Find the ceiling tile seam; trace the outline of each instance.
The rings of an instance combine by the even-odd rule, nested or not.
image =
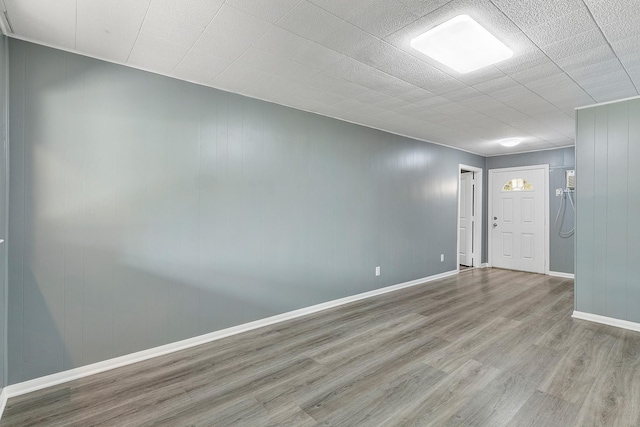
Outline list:
[[[502,100],[495,98],[489,93],[473,88],[475,90],[489,97],[495,101],[520,113],[526,116],[532,120],[544,126],[548,126],[562,135],[573,139],[574,135],[568,135],[553,126],[544,123],[537,118],[520,110],[514,106],[504,103]],[[514,80],[509,75],[505,75],[510,79],[514,81],[517,85],[529,91],[534,95],[536,95],[547,102],[568,118],[571,118],[549,101],[537,94],[527,87]],[[519,129],[511,124],[494,117],[486,115],[485,113],[472,107],[466,107],[492,120],[496,120],[500,123]],[[456,101],[452,101],[444,95],[439,95],[452,102],[458,103]],[[536,136],[526,131],[522,132],[535,137]]]
[[[502,104],[524,115],[538,123],[545,126],[549,126],[551,128],[564,136],[572,138],[575,136],[573,135],[568,135],[553,126],[548,125],[544,123],[537,118],[519,109],[512,105],[504,103],[503,101],[494,97],[489,93],[476,89],[481,93]],[[573,119],[568,115],[566,114],[560,109],[552,103],[531,90],[527,87],[521,84],[507,75],[507,77],[514,81],[517,85],[531,92],[531,94],[535,95],[542,99],[568,118]],[[502,122],[501,120],[491,117],[493,119],[505,124],[512,126],[510,123]]]
[[[297,8],[304,0],[299,0],[296,4],[273,24],[281,28],[278,24],[287,16],[293,12],[293,10]],[[226,2],[226,0],[225,0],[225,4]]]
[[[174,73],[178,66],[181,65],[184,60],[191,52],[195,46],[209,27],[213,21],[218,15],[222,9],[226,4],[226,0],[220,6],[216,12],[203,29],[198,37],[187,51],[174,67],[171,71],[171,73]],[[229,7],[233,7],[230,4]]]
[[[149,2],[145,12],[145,14],[142,20],[136,36],[136,38],[130,50],[126,60],[125,59],[125,63],[128,63],[131,55],[136,45],[138,40],[145,21],[149,10],[151,6],[152,0],[149,0]],[[76,0],[76,4],[77,4],[77,0]]]
[[[636,94],[640,94],[638,88],[633,80],[624,64],[620,59],[617,53],[613,47],[604,33],[600,25],[593,14],[588,5],[582,0],[582,4],[583,3],[587,11],[596,25],[596,26],[606,42],[618,61],[625,72],[627,76],[636,90]]]
[[[222,74],[226,71],[238,61],[246,52],[239,57],[235,59],[227,66],[215,76],[206,82],[210,86],[218,76]],[[278,23],[291,13],[297,7],[305,0],[299,0],[298,3],[280,18],[277,22],[272,25],[277,27],[285,31],[290,31],[278,25]],[[253,43],[251,44],[250,48],[252,48],[265,37],[270,32],[268,31],[260,37]],[[174,71],[177,67],[193,48],[199,39],[198,39],[187,53],[174,69]],[[244,91],[258,82],[252,82],[240,90]],[[248,13],[240,10],[236,8],[231,5],[227,5],[226,1],[222,4],[244,13]],[[297,34],[294,34],[299,37],[309,41],[313,43],[313,41],[302,36]],[[257,81],[261,81],[274,73],[272,72]],[[204,33],[215,17],[214,16],[203,32]],[[251,14],[248,14],[258,19],[262,20],[262,19]],[[216,13],[216,16],[222,8],[222,5]]]
[[[534,138],[543,139],[527,131],[524,131],[510,123],[501,120],[492,116],[489,116],[483,112],[471,107],[465,107],[477,113],[483,117],[490,120],[494,120],[504,125],[506,125],[518,130],[523,133]],[[458,115],[444,112],[438,110],[440,109],[436,108],[434,110],[448,117],[454,118]],[[542,125],[546,125],[534,117],[528,115],[524,113],[519,111],[519,112]],[[503,103],[499,100],[495,100],[498,102],[507,107],[512,108],[517,111],[514,107]],[[564,136],[570,137],[569,136],[551,126],[549,126]],[[487,142],[491,142],[484,139],[485,138],[480,138]],[[450,101],[453,102],[457,104],[457,101]]]
[[[505,12],[498,6],[494,2],[494,0],[489,0],[504,16],[512,22],[515,27],[519,29],[526,38],[537,48],[556,66],[569,78],[577,85],[595,102],[597,102],[582,85],[581,85],[561,67],[535,42],[531,39],[527,33]],[[545,98],[541,97],[551,104],[554,105],[553,103]],[[594,19],[594,23],[597,25]]]

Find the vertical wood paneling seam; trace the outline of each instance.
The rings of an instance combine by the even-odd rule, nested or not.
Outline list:
[[[115,332],[115,315],[116,307],[115,303],[116,299],[116,239],[112,239],[111,249],[111,300],[110,304],[111,312],[111,322],[110,326],[111,336],[110,351],[111,353],[109,357],[116,357]],[[115,195],[116,191],[115,182],[115,168],[117,161],[115,157],[112,157],[112,163],[110,169],[111,179],[109,180],[110,190],[109,199],[111,206],[111,217],[109,223],[112,235],[115,235],[115,228],[116,208]],[[113,87],[117,86],[114,72],[110,73],[110,78],[112,79]],[[115,107],[111,106],[111,110]]]
[[[608,226],[607,222],[609,215],[609,206],[608,202],[609,198],[608,189],[609,160],[610,162],[609,149],[610,106],[606,106],[606,127],[607,125],[606,140],[605,144],[607,156],[605,164],[606,168],[606,172],[604,176],[606,180],[606,190],[604,195],[605,217],[602,222],[604,229],[604,235],[608,237]],[[608,287],[608,252],[606,248],[604,252],[605,260],[605,279],[603,284],[604,286],[604,313],[608,315]],[[597,222],[594,217],[594,233],[595,231],[595,226]],[[606,241],[605,243],[605,249],[606,247]],[[594,162],[596,161],[594,157]]]
[[[625,235],[627,236],[626,253],[627,256],[625,272],[625,301],[628,300],[629,279],[628,275],[629,255],[629,245],[630,241],[629,236],[629,185],[629,162],[630,132],[630,123],[631,119],[630,114],[630,107],[631,103],[628,101],[626,102],[627,118],[626,158],[625,172],[627,177],[626,182],[626,187],[625,196],[626,204],[625,208],[627,217],[625,227],[626,225]],[[624,307],[625,319],[629,320],[628,305],[625,303]]]
[[[198,100],[199,104],[198,113],[198,146],[197,173],[196,173],[198,200],[197,211],[197,245],[196,280],[203,280],[204,274],[202,251],[202,198],[202,178],[203,174],[202,167],[202,147],[203,143],[202,138],[202,134],[203,120],[206,120],[204,113],[205,109],[203,100],[204,96],[204,91],[198,91]],[[197,329],[201,334],[202,329],[200,304],[198,304]]]
[[[62,341],[61,339],[62,347],[62,369],[65,370],[65,362],[64,351],[66,339],[67,309],[66,293],[67,283],[67,259],[66,255],[67,243],[63,239],[61,244],[62,248],[62,311],[63,315],[62,320]],[[62,210],[66,213],[66,209],[68,205],[67,176],[66,172],[63,171],[62,185],[63,197]],[[65,61],[64,68],[64,80],[67,80],[69,62]],[[69,103],[68,97],[65,104],[65,109],[68,107]],[[62,150],[65,155],[66,144],[64,144]],[[64,228],[65,232],[67,231],[65,226]]]
[[[21,291],[22,302],[21,306],[22,312],[22,318],[20,336],[21,351],[20,353],[21,359],[19,362],[20,368],[20,379],[24,381],[24,336],[25,314],[25,294],[24,289],[26,245],[26,158],[26,125],[27,121],[26,117],[27,87],[27,55],[26,48],[23,44],[22,48],[23,52],[23,93],[22,91],[23,98],[22,107],[23,111],[22,136],[23,162],[22,168],[23,180],[23,209],[22,213],[23,217],[23,224],[22,237],[23,241],[22,248],[22,264]]]
[[[81,238],[83,242],[86,237],[86,221],[86,188],[88,179],[87,178],[88,174],[86,173],[87,151],[84,144],[79,144],[82,151],[80,157],[80,168],[82,176],[81,197],[82,220],[81,223],[82,231]],[[84,326],[85,312],[85,295],[86,281],[85,274],[86,270],[85,265],[86,257],[85,255],[87,251],[82,250],[82,264],[81,295],[82,305],[80,310],[81,322],[82,322],[80,344],[80,355],[81,365],[85,365],[85,330]],[[82,95],[88,94],[88,89],[86,93]]]
[[[595,266],[595,234],[596,212],[596,199],[595,195],[596,185],[596,153],[598,141],[598,130],[597,109],[594,109],[593,122],[593,150],[591,158],[591,171],[594,183],[593,182],[592,212],[591,236],[594,236],[591,248],[592,259],[591,264]],[[594,279],[592,286],[592,305],[591,309],[595,312],[596,302],[596,283]]]

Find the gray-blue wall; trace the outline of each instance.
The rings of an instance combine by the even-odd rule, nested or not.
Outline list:
[[[551,150],[502,156],[488,157],[486,165],[487,169],[492,169],[546,164],[550,166],[549,186],[550,249],[550,272],[574,273],[574,237],[562,238],[557,231],[554,223],[562,198],[555,195],[555,188],[565,188],[565,170],[575,169],[575,147],[569,147],[555,150]],[[563,208],[558,224],[562,223],[561,231],[565,232],[573,229],[575,219],[574,212],[567,198],[566,212]],[[576,178],[581,179],[576,171]]]
[[[9,276],[9,383],[15,383],[330,300],[455,269],[456,249],[458,163],[485,167],[485,158],[315,115],[11,39],[10,44],[10,123],[11,153]],[[375,266],[381,266],[382,276],[374,277]]]
[[[0,239],[7,239],[6,231],[7,229],[7,196],[8,174],[8,160],[7,153],[8,147],[7,134],[8,68],[8,39],[0,34]],[[7,326],[6,321],[6,303],[7,283],[6,279],[7,267],[7,255],[6,251],[7,243],[2,243],[0,246],[0,389],[6,385],[6,330]]]
[[[576,157],[579,170],[577,189],[577,204],[576,303],[576,310],[640,323],[640,283],[637,270],[633,263],[633,251],[637,250],[636,243],[640,243],[640,224],[637,219],[640,211],[640,192],[635,184],[640,178],[640,99],[625,101],[578,110],[577,121]]]

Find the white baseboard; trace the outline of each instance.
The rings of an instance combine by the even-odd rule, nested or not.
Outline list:
[[[480,268],[488,268],[490,267],[488,263],[481,263],[480,266]]]
[[[572,273],[557,272],[553,271],[549,271],[548,275],[550,276],[562,278],[574,279],[575,277],[576,276]]]
[[[613,318],[605,316],[594,314],[576,311],[574,311],[572,317],[578,319],[584,320],[616,327],[640,332],[640,323],[637,323],[620,319]]]
[[[2,415],[6,406],[8,398],[7,394],[6,387],[0,392],[0,419]]]
[[[117,368],[200,345],[259,328],[297,318],[360,300],[437,280],[457,274],[457,269],[439,274],[347,297],[292,311],[203,335],[103,361],[8,386],[4,388],[0,394],[0,405],[0,418],[8,398],[14,397]]]

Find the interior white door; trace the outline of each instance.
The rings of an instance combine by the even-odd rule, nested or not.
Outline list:
[[[523,169],[495,170],[490,170],[490,181],[491,201],[489,219],[491,246],[491,263],[494,267],[539,273],[545,273],[546,240],[545,219],[546,200],[545,202],[547,173],[544,167],[534,169],[528,168]]]
[[[474,211],[473,195],[474,177],[473,172],[463,172],[460,178],[460,194],[459,217],[459,264],[465,266],[473,266],[473,243]]]

